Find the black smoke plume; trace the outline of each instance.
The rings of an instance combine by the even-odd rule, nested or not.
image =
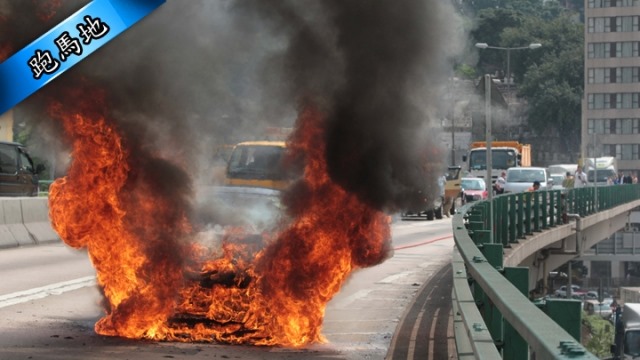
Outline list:
[[[173,197],[177,189],[190,189],[189,185],[173,184],[177,181],[190,181],[197,185],[210,182],[214,154],[220,145],[262,137],[267,126],[293,126],[300,99],[311,99],[327,116],[327,157],[330,174],[334,180],[379,209],[397,210],[417,199],[416,192],[436,194],[435,179],[444,169],[444,153],[435,139],[438,125],[433,117],[439,106],[437,93],[448,75],[447,60],[456,50],[456,16],[447,2],[419,0],[272,0],[169,0],[157,10],[18,106],[14,114],[19,122],[35,128],[41,142],[50,147],[64,148],[59,132],[47,117],[43,104],[61,94],[60,88],[87,82],[106,90],[110,112],[128,143],[134,144],[139,164],[154,164],[146,167],[149,178],[159,179],[158,190],[168,189]],[[0,6],[0,44],[9,43],[15,52],[89,1],[46,1],[2,0]],[[177,162],[181,166],[158,166],[157,161]],[[71,108],[78,99],[61,99]],[[172,170],[189,176],[167,174]],[[48,11],[53,14],[43,17],[38,15]],[[42,146],[42,153],[53,152]]]

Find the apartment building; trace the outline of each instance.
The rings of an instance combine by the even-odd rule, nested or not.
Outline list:
[[[613,156],[617,158],[618,168],[626,174],[640,175],[640,0],[585,0],[585,70],[584,99],[582,105],[582,157]],[[627,284],[631,281],[640,285],[640,212],[636,211],[630,214],[628,226],[585,252],[579,259],[589,271],[589,278],[596,280],[610,282],[617,286]]]
[[[582,119],[582,145],[581,152],[583,157],[615,156],[618,160],[618,166],[621,171],[636,173],[640,168],[640,0],[585,0],[585,80]]]

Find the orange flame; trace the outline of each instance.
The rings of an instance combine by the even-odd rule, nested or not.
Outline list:
[[[327,173],[322,132],[323,118],[312,106],[303,110],[288,147],[294,156],[305,155],[304,178],[297,188],[292,208],[299,209],[292,223],[278,234],[247,235],[242,229],[228,229],[223,236],[221,249],[207,248],[194,242],[195,233],[184,212],[152,189],[113,124],[100,110],[105,106],[100,100],[71,114],[65,113],[61,104],[52,105],[52,115],[63,122],[63,127],[73,143],[72,164],[67,176],[52,184],[50,195],[50,212],[53,226],[67,244],[76,248],[86,247],[96,269],[98,280],[107,301],[106,314],[96,325],[96,331],[104,335],[177,341],[211,341],[263,345],[300,346],[325,340],[321,333],[322,322],[327,302],[338,292],[353,269],[381,263],[390,253],[390,232],[387,217],[333,183]]]

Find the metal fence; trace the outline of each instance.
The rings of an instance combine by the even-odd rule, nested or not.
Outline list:
[[[576,214],[582,217],[640,199],[640,185],[632,184],[602,187],[590,187],[560,191],[543,191],[501,195],[494,198],[491,205],[487,200],[464,206],[453,218],[453,229],[456,246],[453,263],[454,273],[454,288],[452,293],[457,346],[459,359],[494,359],[498,356],[504,359],[577,359],[598,359],[579,343],[579,321],[572,318],[576,313],[579,320],[581,313],[580,304],[570,300],[551,300],[544,306],[534,303],[528,296],[528,268],[518,267],[503,267],[503,249],[533,234],[568,222],[569,214]],[[561,314],[566,321],[578,324],[578,336],[565,324],[552,320],[551,314]]]

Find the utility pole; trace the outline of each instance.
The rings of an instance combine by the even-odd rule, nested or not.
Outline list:
[[[451,132],[451,165],[455,167],[455,101],[454,97],[455,91],[452,91],[452,89],[455,84],[455,79],[452,75],[449,87],[450,110]]]
[[[486,185],[488,189],[489,215],[489,229],[490,243],[493,243],[493,197],[492,174],[492,121],[491,98],[491,90],[492,80],[490,75],[486,74],[484,79],[485,91],[485,118],[486,132],[485,136],[486,140]]]

